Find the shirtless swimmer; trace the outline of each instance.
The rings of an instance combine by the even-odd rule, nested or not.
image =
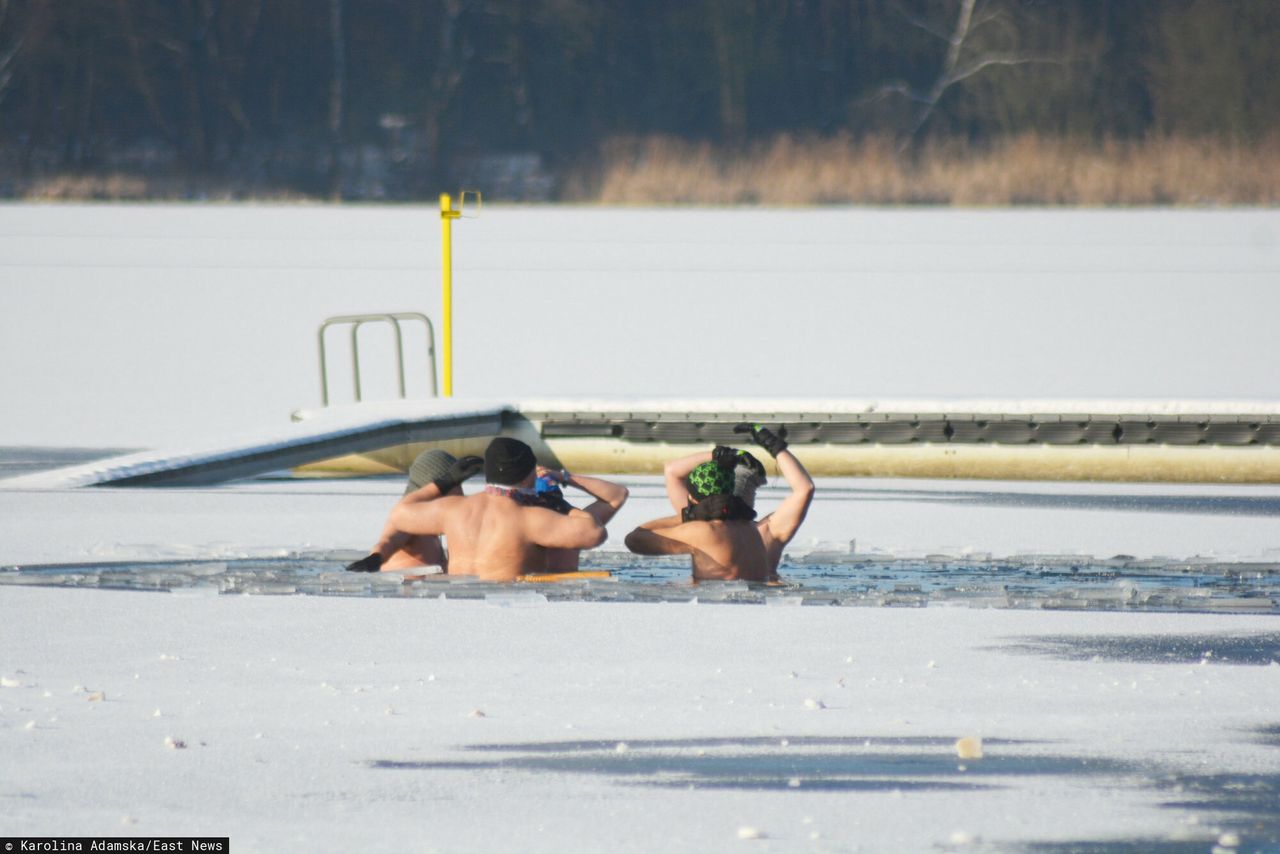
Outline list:
[[[398,530],[388,518],[370,555],[347,566],[347,571],[362,572],[395,571],[427,566],[438,566],[448,572],[448,556],[439,535],[412,535]],[[398,504],[413,504],[430,501],[446,495],[463,496],[462,483],[483,469],[483,460],[475,455],[458,459],[446,451],[433,449],[421,452],[410,467],[408,485]]]
[[[524,573],[546,571],[548,549],[591,549],[603,543],[608,535],[593,514],[575,509],[563,514],[542,506],[523,503],[519,497],[531,491],[537,476],[535,456],[527,444],[502,436],[489,444],[483,463],[486,482],[485,492],[469,496],[445,495],[428,501],[399,503],[392,509],[389,524],[400,533],[416,536],[445,536],[449,542],[449,573],[475,575],[484,580],[509,581]]]
[[[784,430],[781,436],[759,425],[740,424],[734,432],[750,432],[753,440],[775,458],[779,470],[792,490],[775,511],[757,522],[753,505],[755,487],[763,482],[762,469],[750,454],[721,446],[712,451],[691,455],[668,463],[664,469],[669,497],[678,515],[654,520],[633,530],[626,538],[626,546],[634,553],[645,555],[691,554],[694,580],[775,580],[784,547],[792,540],[806,516],[814,494],[813,480],[786,446]]]

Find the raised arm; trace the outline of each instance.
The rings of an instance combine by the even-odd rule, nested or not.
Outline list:
[[[760,424],[743,423],[735,426],[734,431],[740,433],[749,433],[755,443],[765,449],[774,459],[780,472],[791,488],[791,493],[773,513],[762,522],[768,526],[769,535],[778,543],[785,544],[793,538],[806,515],[814,494],[814,485],[806,470],[789,450],[786,441],[786,428],[781,426],[776,433]]]
[[[675,513],[680,514],[689,503],[689,493],[685,480],[695,467],[712,459],[712,451],[706,451],[693,454],[669,462],[664,465],[664,476],[667,494]]]
[[[624,504],[629,495],[629,490],[624,486],[597,478],[554,471],[539,466],[538,472],[540,476],[549,476],[563,484],[580,489],[597,500],[581,511],[588,514],[600,525],[606,525]]]
[[[442,514],[462,498],[461,483],[478,473],[483,467],[483,460],[477,456],[465,456],[454,461],[448,472],[403,497],[393,508],[383,535],[385,539],[390,530],[394,539],[396,534],[415,535],[437,535],[443,533]]]
[[[532,507],[525,509],[523,515],[526,521],[526,534],[531,542],[548,549],[583,549],[594,548],[604,543],[607,538],[607,531],[588,513],[578,512],[562,515],[548,509]]]
[[[450,513],[465,499],[461,496],[447,495],[428,501],[408,501],[416,492],[394,505],[389,518],[389,526],[402,533],[412,535],[439,535],[444,533],[444,523]]]
[[[377,541],[368,556],[347,566],[348,571],[376,571],[394,555],[408,544],[414,534],[399,529],[389,516],[385,523]],[[397,504],[425,502],[438,498],[441,494],[439,487],[434,483],[430,483],[404,496]]]
[[[389,517],[381,533],[378,541],[372,551],[384,561],[405,545],[413,535],[397,528],[391,521]],[[413,504],[430,501],[439,498],[442,494],[438,485],[433,482],[405,495],[397,504]]]
[[[812,479],[797,458],[788,450],[783,449],[775,458],[779,470],[792,491],[765,521],[773,538],[783,544],[788,543],[795,535],[806,516],[814,495],[815,488]]]
[[[439,486],[435,482],[431,482],[418,489],[408,493],[400,499],[399,504],[411,504],[433,500],[442,496],[443,494]]]

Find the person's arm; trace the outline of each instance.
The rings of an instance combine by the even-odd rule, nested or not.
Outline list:
[[[604,525],[612,518],[629,497],[629,490],[624,486],[600,479],[581,475],[574,475],[562,470],[558,471],[539,466],[537,472],[539,478],[546,478],[560,485],[573,486],[582,490],[597,500],[586,508],[569,512],[587,512],[599,525]]]
[[[384,563],[407,544],[413,535],[397,528],[389,516],[376,542],[368,556],[347,566],[348,571],[367,572],[379,570]],[[439,487],[434,483],[430,483],[401,498],[397,505],[431,501],[442,496]]]
[[[675,527],[684,523],[680,515],[663,517],[645,522],[637,528],[652,531],[656,531],[668,528]]]
[[[629,551],[641,555],[655,556],[659,555],[690,554],[695,551],[694,547],[680,540],[664,535],[664,533],[672,533],[679,524],[678,518],[674,519],[667,518],[647,523],[634,529],[625,539],[625,544]]]
[[[433,500],[442,496],[443,494],[440,488],[435,482],[431,482],[418,489],[403,496],[398,503],[415,503]]]
[[[673,508],[677,514],[682,512],[689,502],[689,495],[686,479],[695,467],[705,462],[712,460],[712,451],[706,451],[693,454],[669,462],[664,465],[664,476],[667,494]]]
[[[371,550],[371,555],[376,555],[383,563],[403,547],[411,539],[412,535],[398,530],[388,519],[377,542]]]
[[[525,514],[527,535],[530,541],[542,547],[556,549],[586,549],[598,547],[607,539],[607,531],[589,514],[581,512],[564,515],[542,508],[526,508]]]
[[[579,488],[597,500],[582,510],[592,516],[598,524],[603,526],[612,519],[628,498],[629,490],[624,486],[597,478],[571,474],[565,482],[567,485]]]
[[[389,517],[380,536],[378,543],[374,546],[373,553],[377,554],[384,561],[401,548],[414,535],[400,530],[391,522]],[[440,498],[442,494],[438,485],[433,482],[403,496],[397,504],[414,504],[431,501]]]
[[[460,496],[447,495],[430,501],[411,502],[402,500],[395,505],[390,513],[389,524],[397,531],[411,535],[440,535],[444,533],[444,523],[450,513],[464,498]]]
[[[815,489],[813,481],[798,459],[788,450],[783,449],[775,458],[779,470],[792,491],[765,521],[774,539],[784,544],[790,542],[804,520],[813,498]]]
[[[422,508],[434,505],[440,499],[455,499],[463,497],[459,487],[463,482],[480,471],[484,461],[478,456],[465,456],[454,461],[448,472],[401,498],[393,508],[377,549],[398,543],[397,548],[412,535],[438,535],[444,531],[429,531],[406,527],[406,525],[424,525],[437,526],[441,524],[434,514],[424,512]]]

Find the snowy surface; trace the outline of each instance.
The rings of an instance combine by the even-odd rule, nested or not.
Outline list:
[[[1086,840],[1102,850],[1209,850],[1217,840],[1260,851],[1280,847],[1280,626],[1272,616],[1014,611],[952,606],[904,609],[541,602],[533,596],[458,601],[110,592],[0,586],[0,834],[229,835],[236,850],[1003,851]],[[1146,401],[1148,406],[1273,405],[1280,397],[1268,344],[1280,302],[1280,213],[1272,211],[684,211],[510,208],[456,226],[456,387],[474,399],[533,401],[597,396],[952,401]],[[215,447],[239,435],[284,430],[291,411],[318,403],[315,329],[330,314],[437,309],[438,217],[426,208],[0,206],[0,446]],[[1280,487],[825,480],[793,551],[849,548],[892,555],[1033,553],[1280,561]],[[366,548],[402,484],[384,481],[264,481],[201,489],[0,489],[0,564],[283,554],[303,548]],[[638,478],[605,548],[617,550],[628,527],[667,510],[656,478]],[[366,398],[390,397],[388,337],[363,331]],[[982,737],[983,759],[959,759],[955,740]],[[338,335],[330,343],[335,389],[346,384]],[[775,484],[760,494],[766,509],[781,498]]]
[[[862,851],[1007,850],[1011,842],[1128,841],[1144,852],[1183,839],[1205,853],[1227,831],[1249,845],[1276,837],[1280,755],[1274,729],[1280,718],[1279,640],[1273,619],[938,609],[779,608],[696,604],[538,604],[155,594],[12,588],[0,593],[4,685],[0,690],[0,834],[229,835],[235,851]],[[983,759],[959,759],[954,742],[981,737]],[[747,827],[764,838],[740,840]]]
[[[1280,400],[1269,348],[1280,307],[1280,211],[864,210],[642,210],[486,207],[483,216],[454,226],[455,391],[459,396],[496,399],[598,396],[1049,399]],[[80,206],[0,205],[0,400],[13,404],[0,419],[0,445],[38,444],[154,448],[277,426],[320,400],[316,330],[329,315],[420,310],[440,321],[439,212],[428,207]],[[365,400],[395,396],[389,330],[370,325],[361,331]],[[350,400],[348,335],[334,329],[328,343],[334,401]],[[406,328],[410,394],[426,393],[425,345]]]
[[[1101,558],[1118,556],[1280,561],[1280,486],[1097,484],[850,479],[818,480],[818,497],[789,553],[800,554],[832,544],[845,551],[853,540],[860,552],[910,556],[986,553],[999,557],[1023,554],[1071,554]],[[256,482],[195,489],[108,488],[0,491],[0,565],[148,558],[267,556],[303,549],[358,549],[370,546],[391,504],[403,493],[403,482],[399,479]],[[671,512],[658,477],[623,478],[633,495],[610,525],[605,549],[621,550],[624,534],[639,523]],[[765,514],[781,500],[784,487],[773,481],[758,494],[758,508]]]

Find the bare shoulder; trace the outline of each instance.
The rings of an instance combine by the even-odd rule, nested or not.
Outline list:
[[[575,518],[569,514],[561,514],[544,507],[515,505],[513,504],[524,524],[541,527],[554,526]]]
[[[689,545],[702,548],[719,538],[713,524],[705,521],[689,521],[659,531],[662,535]]]
[[[470,505],[468,504],[473,496],[464,496],[448,495],[436,499],[426,504],[433,507],[437,513],[447,516],[451,515]]]
[[[390,520],[407,533],[420,534],[437,534],[442,532],[437,528],[460,508],[463,502],[469,499],[458,496],[444,496],[428,501],[411,502],[399,501],[391,510]]]

